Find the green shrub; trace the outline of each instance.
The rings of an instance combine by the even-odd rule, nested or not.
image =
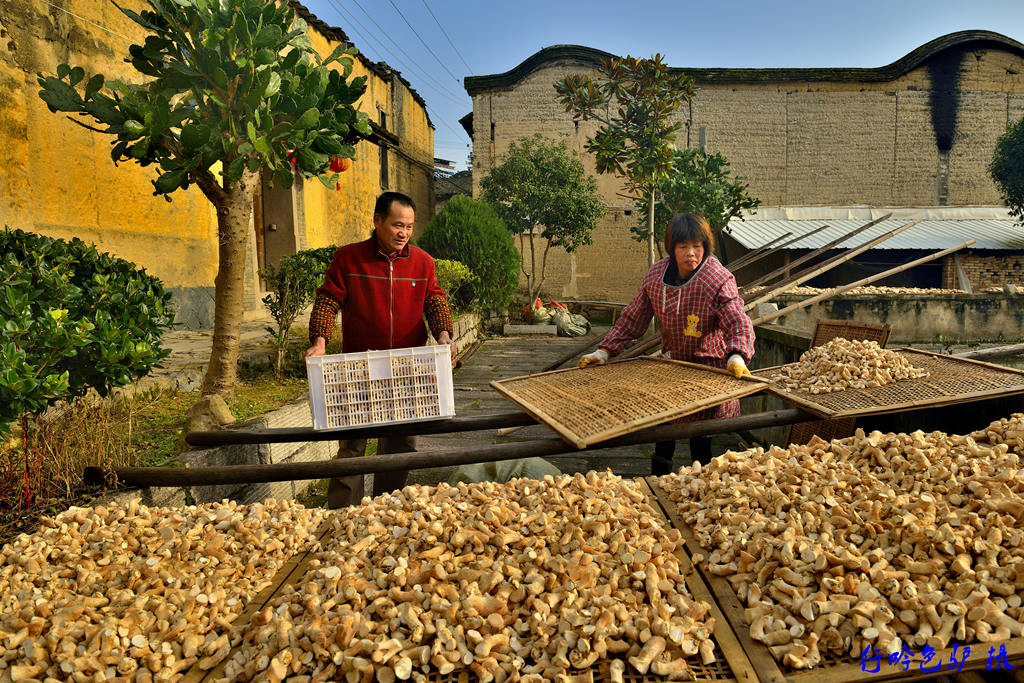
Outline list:
[[[282,377],[289,331],[300,313],[314,300],[316,291],[320,285],[338,247],[329,246],[320,248],[301,251],[282,258],[278,266],[269,265],[260,270],[259,274],[265,281],[269,292],[262,300],[276,322],[277,328],[267,327],[268,332],[275,337],[276,354],[275,371],[278,377]]]
[[[160,335],[172,325],[173,315],[169,296],[159,281],[134,264],[101,252],[77,238],[70,242],[6,228],[0,234],[0,410],[0,433],[8,433],[11,423],[25,413],[39,413],[60,399],[81,396],[93,388],[102,396],[143,376],[170,352],[160,346]]]
[[[511,234],[489,204],[461,195],[456,195],[450,199],[439,213],[430,220],[418,241],[418,245],[437,259],[460,261],[478,277],[471,289],[471,298],[460,303],[469,304],[480,310],[500,310],[506,308],[518,285],[520,259]]]
[[[440,287],[446,294],[453,308],[463,309],[467,306],[461,302],[472,297],[473,288],[478,279],[470,269],[461,262],[443,259],[436,259],[435,264],[437,280]]]

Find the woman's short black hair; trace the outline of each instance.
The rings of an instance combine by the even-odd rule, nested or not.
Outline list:
[[[699,241],[703,243],[705,253],[705,257],[713,253],[714,243],[714,237],[710,225],[703,215],[695,213],[677,214],[672,220],[669,227],[664,236],[664,244],[667,255],[671,256],[677,243],[687,241]]]

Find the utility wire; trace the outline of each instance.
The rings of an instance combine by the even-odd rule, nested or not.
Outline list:
[[[382,36],[388,32],[374,20],[372,15],[366,10],[358,0],[353,0],[356,5],[381,32]],[[403,49],[400,44],[395,43],[395,47],[412,63],[415,64],[416,60]],[[460,97],[458,94],[454,93],[443,86],[439,86],[456,98]]]
[[[330,0],[337,10],[344,13],[349,19],[359,26],[366,35],[370,36],[375,43],[380,46],[381,50],[392,59],[395,64],[405,67],[405,63],[392,52],[348,10],[341,5],[335,0]],[[461,105],[465,104],[464,100],[457,94],[449,90],[439,82],[428,74],[413,66],[409,66],[408,70],[415,71],[429,81],[435,84],[432,89],[456,103]],[[363,11],[379,30],[384,31],[364,9]],[[403,51],[414,66],[416,61]]]
[[[94,26],[123,39],[129,43],[133,42],[131,39],[102,25],[89,20],[66,9],[45,0],[43,1],[51,7],[64,12],[78,19]]]
[[[450,45],[466,67],[470,74],[472,74],[473,70],[457,48],[445,30],[442,24],[438,20],[430,8],[426,0],[422,0],[424,6],[439,28],[444,35]]]
[[[441,67],[454,79],[456,83],[461,83],[460,79],[452,73],[433,51],[407,19],[393,0],[388,1],[417,38],[434,58]]]

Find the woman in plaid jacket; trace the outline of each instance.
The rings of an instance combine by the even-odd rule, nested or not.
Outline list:
[[[579,367],[604,362],[621,352],[629,343],[641,337],[648,327],[652,316],[657,318],[662,337],[662,353],[667,357],[729,370],[738,378],[749,372],[746,366],[754,352],[754,334],[752,321],[744,312],[744,303],[739,296],[734,276],[713,255],[713,234],[707,220],[697,213],[675,216],[664,238],[664,246],[669,256],[658,261],[650,268],[639,291],[604,338],[596,351],[581,358]],[[651,474],[659,475],[671,472],[675,441],[656,443]],[[681,419],[685,421],[739,415],[739,401],[734,400]],[[694,461],[706,462],[711,458],[710,436],[690,439],[691,456]]]

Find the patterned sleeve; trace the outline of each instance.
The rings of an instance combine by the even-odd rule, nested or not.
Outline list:
[[[311,345],[317,337],[322,337],[329,342],[335,328],[340,305],[334,298],[327,294],[321,292],[317,294],[309,320],[309,337]]]
[[[427,298],[424,304],[424,314],[433,337],[437,339],[442,331],[448,331],[453,337],[453,324],[449,305],[443,292],[439,295],[434,295]]]
[[[608,352],[610,356],[617,356],[632,341],[641,337],[646,330],[654,313],[645,289],[642,287],[634,298],[623,310],[615,325],[611,328],[599,345]]]
[[[716,295],[716,302],[727,357],[733,353],[739,353],[748,364],[754,353],[754,344],[755,338],[752,320],[746,313],[744,303],[738,292],[734,278],[729,277]]]

